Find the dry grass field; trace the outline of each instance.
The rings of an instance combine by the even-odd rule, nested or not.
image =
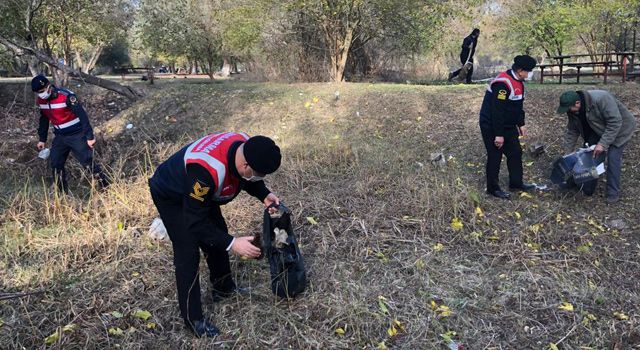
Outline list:
[[[622,200],[616,205],[604,205],[602,182],[593,198],[555,189],[503,201],[484,195],[484,151],[477,122],[484,86],[365,84],[263,84],[190,80],[156,82],[142,101],[132,104],[110,93],[83,86],[77,89],[99,134],[97,157],[116,180],[106,192],[93,191],[74,160],[69,159],[71,196],[58,196],[49,190],[49,169],[35,151],[37,114],[23,82],[1,85],[0,103],[0,293],[36,292],[28,296],[0,301],[0,349],[448,349],[460,342],[467,349],[640,349],[640,139],[637,132],[625,151]],[[183,145],[207,133],[231,130],[274,137],[283,150],[283,165],[266,183],[294,212],[295,229],[308,267],[309,286],[297,300],[283,301],[271,295],[267,262],[231,258],[236,283],[251,288],[251,295],[213,305],[210,296],[204,300],[205,309],[223,333],[215,339],[196,339],[183,328],[176,301],[171,244],[146,237],[147,228],[156,215],[146,182],[156,166]],[[554,114],[558,97],[564,89],[589,89],[595,86],[531,85],[525,102],[530,136],[522,142],[543,141],[548,152],[536,158],[524,155],[526,180],[546,184],[553,158],[559,156],[566,117]],[[232,234],[249,235],[261,229],[262,205],[245,193],[223,209]],[[636,114],[640,116],[640,86],[631,83],[597,87],[609,89]],[[442,152],[448,160],[444,166],[430,163],[431,153]],[[204,295],[209,295],[206,263],[201,268]],[[150,312],[150,318],[139,317],[139,310]]]

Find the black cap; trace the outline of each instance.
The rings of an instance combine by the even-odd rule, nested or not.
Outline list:
[[[532,57],[527,55],[519,55],[515,57],[514,56],[514,61],[513,68],[515,69],[519,68],[529,72],[533,70],[537,64],[536,60]]]
[[[276,171],[279,167],[281,163],[281,156],[280,149],[273,140],[267,137],[258,135],[251,138],[244,143],[244,151],[243,149],[244,156],[247,162],[252,169],[262,174],[270,174]]]
[[[43,75],[37,75],[32,79],[31,83],[32,91],[36,92],[37,91],[41,90],[46,87],[49,83],[49,80]]]

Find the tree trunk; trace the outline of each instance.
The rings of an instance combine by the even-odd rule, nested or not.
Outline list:
[[[230,60],[228,56],[223,56],[223,63],[220,73],[222,77],[229,77],[230,75],[231,69],[231,65]]]
[[[134,101],[138,99],[142,94],[131,87],[121,85],[113,81],[108,80],[95,77],[61,64],[54,58],[44,53],[39,50],[28,47],[21,46],[12,42],[4,37],[0,36],[0,44],[2,44],[12,51],[17,56],[27,55],[34,56],[41,62],[45,63],[62,71],[69,75],[80,78],[87,83],[94,85],[96,85],[120,94]]]
[[[103,52],[104,46],[103,44],[99,44],[91,50],[91,55],[88,62],[81,66],[82,68],[82,72],[89,74],[89,73],[95,66],[102,52]]]

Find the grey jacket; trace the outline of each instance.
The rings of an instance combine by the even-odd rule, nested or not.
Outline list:
[[[631,138],[636,128],[636,119],[633,114],[608,91],[600,90],[590,90],[588,91],[583,91],[584,95],[586,112],[586,118],[589,125],[600,137],[599,144],[603,146],[606,151],[612,145],[619,147],[627,143]],[[575,151],[575,145],[578,138],[581,134],[582,126],[578,117],[568,113],[568,119],[567,130],[565,136],[565,150],[569,153]]]

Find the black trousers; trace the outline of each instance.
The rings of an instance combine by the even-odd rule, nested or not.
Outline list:
[[[151,189],[152,199],[166,228],[172,243],[174,256],[174,262],[178,299],[181,315],[187,324],[203,319],[200,284],[199,279],[200,249],[204,252],[207,264],[210,271],[210,280],[214,290],[223,292],[233,290],[235,286],[231,275],[229,257],[228,252],[224,249],[217,249],[210,245],[206,245],[198,238],[185,231],[184,226],[182,202],[174,199],[166,198],[152,188]],[[215,206],[210,213],[210,217],[214,225],[227,232],[227,226],[219,206]]]
[[[503,154],[507,157],[507,165],[509,173],[509,187],[518,188],[523,185],[522,149],[518,138],[519,134],[517,127],[509,128],[505,128],[504,142],[503,146],[499,149],[494,145],[495,135],[491,127],[481,126],[481,131],[483,140],[487,154],[486,170],[487,192],[491,193],[500,189],[499,180],[499,174],[501,162]]]
[[[71,152],[84,168],[89,170],[97,181],[100,187],[106,187],[110,183],[99,165],[93,160],[93,149],[88,146],[86,138],[81,131],[70,135],[55,135],[50,152],[50,162],[53,173],[54,181],[60,190],[67,191],[68,189],[67,176],[65,168],[65,164],[68,157]]]

